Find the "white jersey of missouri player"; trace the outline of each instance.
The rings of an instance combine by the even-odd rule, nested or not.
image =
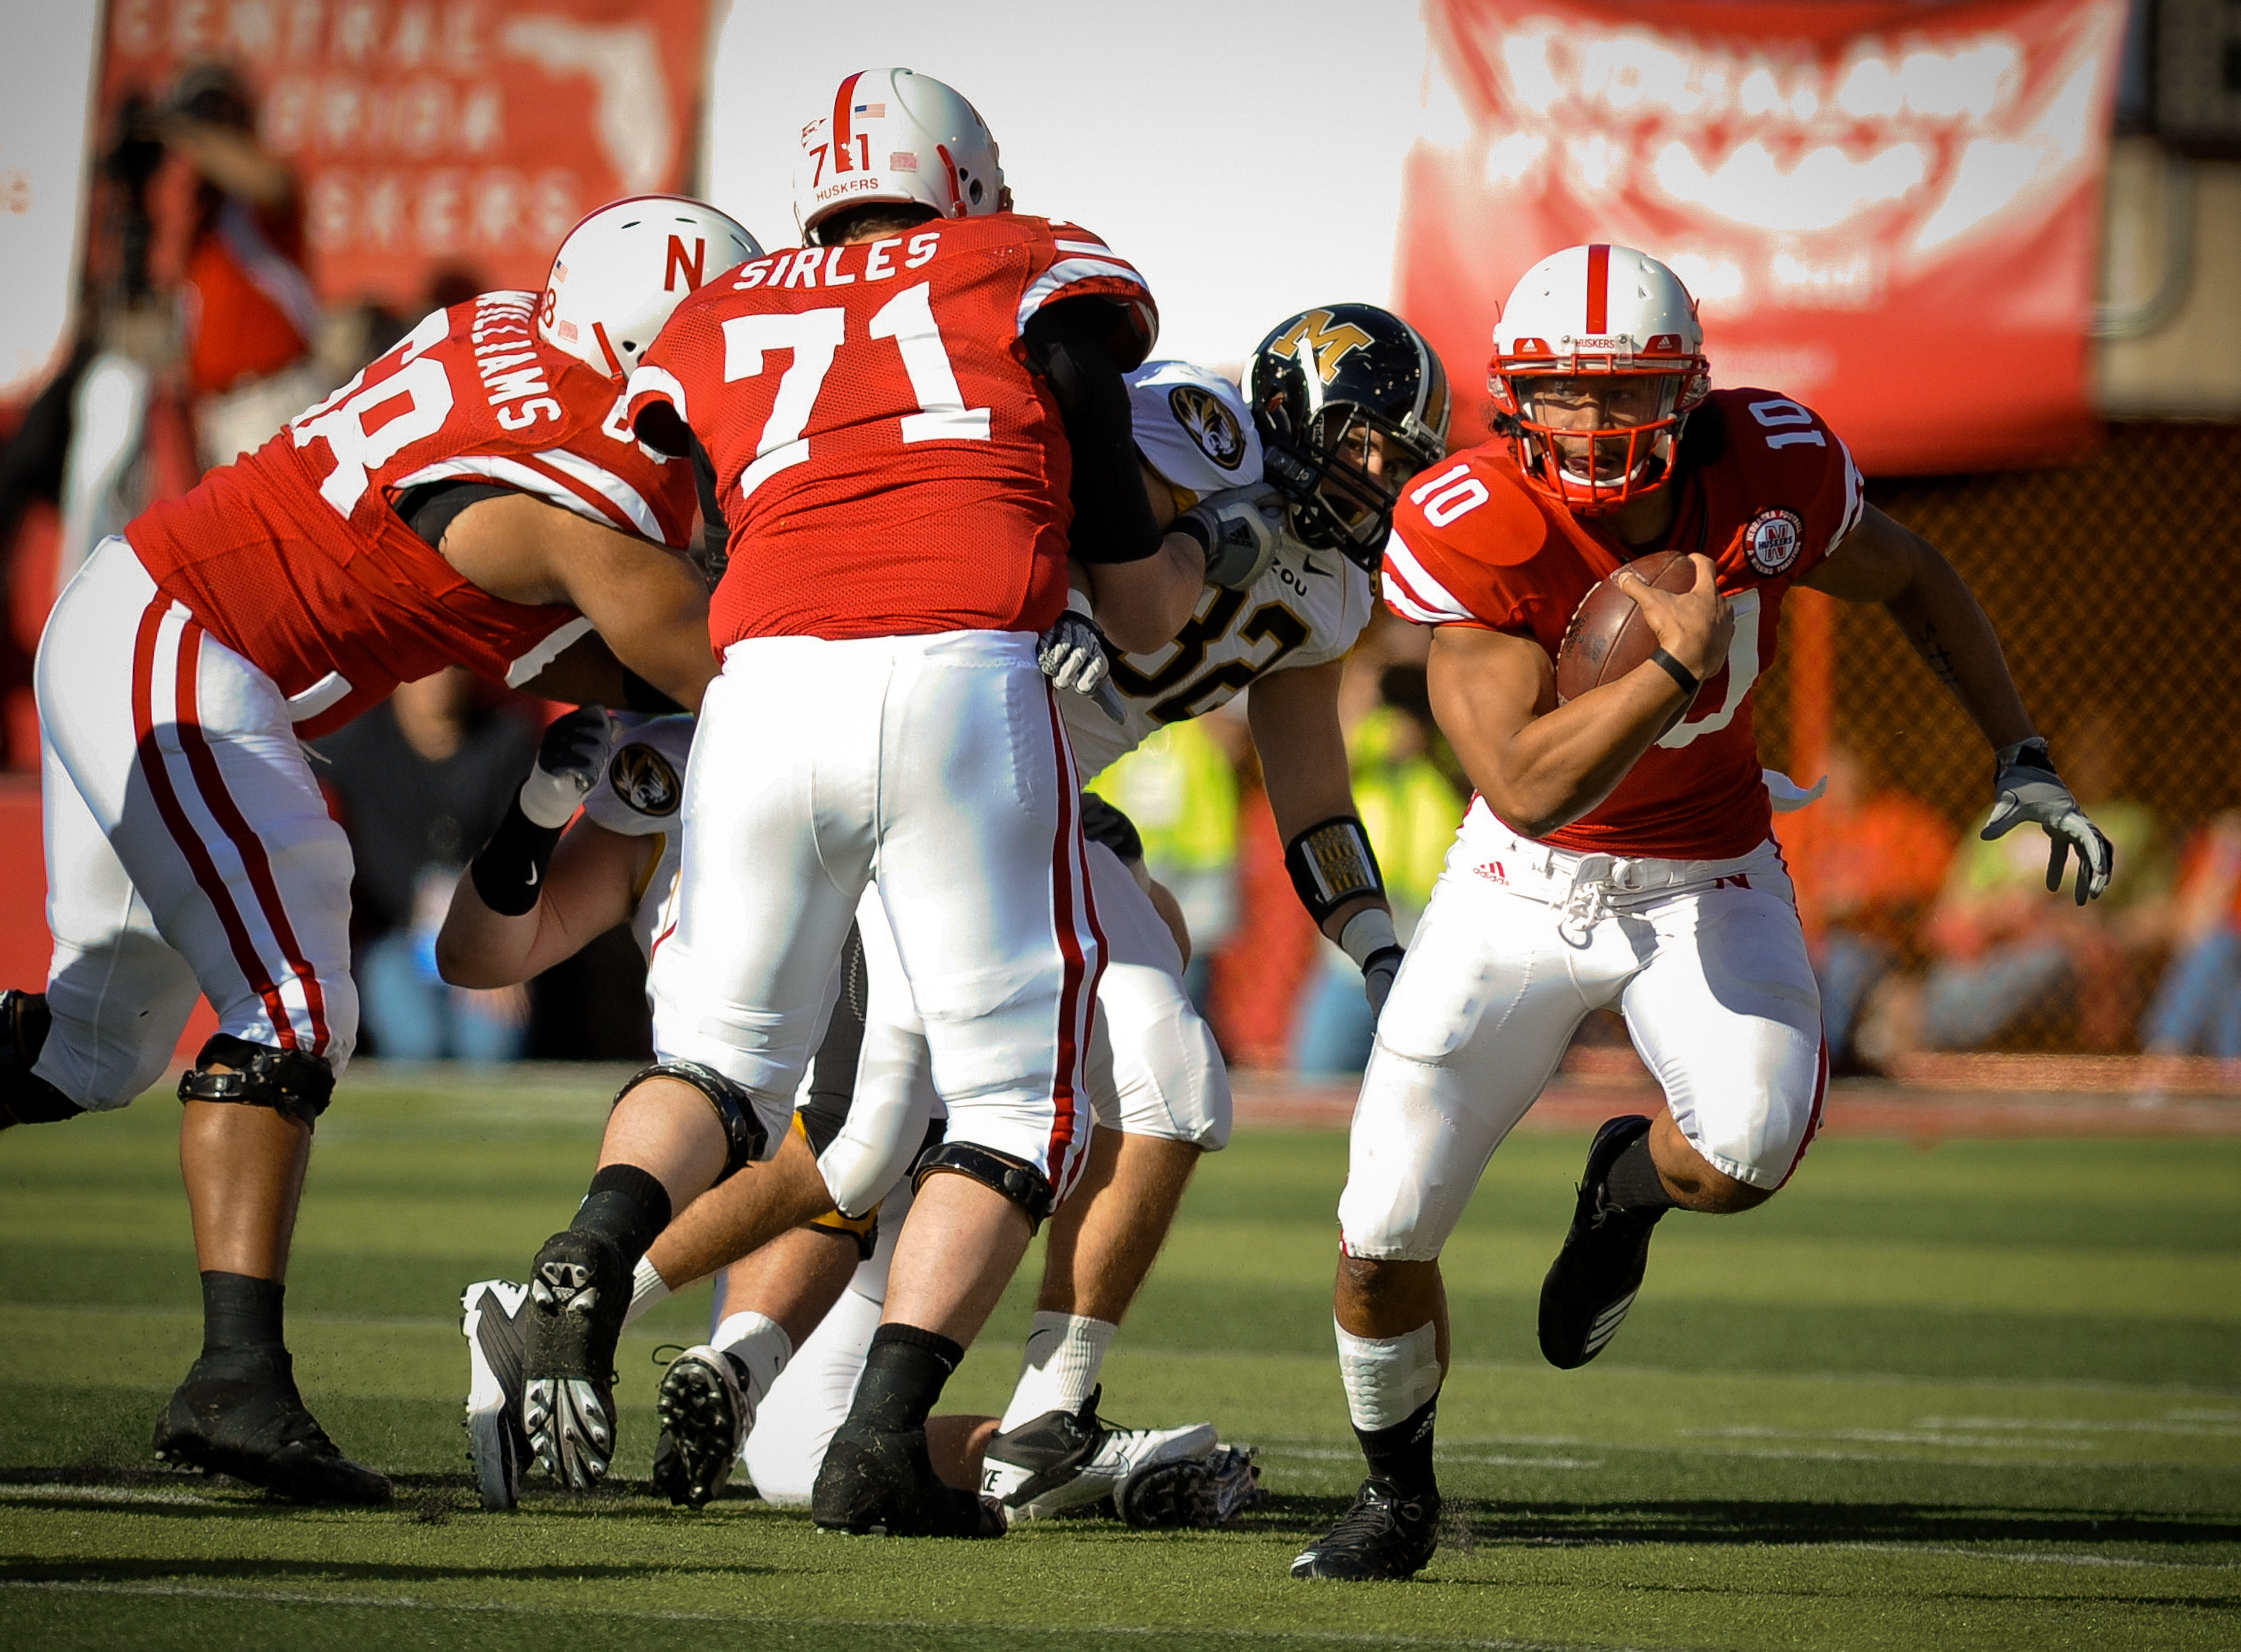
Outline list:
[[[656,839],[633,882],[630,932],[647,960],[673,920],[672,901],[681,860],[683,783],[696,721],[690,714],[649,715],[614,712],[615,740],[604,778],[584,798],[585,816],[593,824],[622,836]]]
[[[1093,701],[1077,693],[1057,696],[1082,779],[1089,780],[1162,726],[1199,716],[1230,700],[1268,672],[1327,664],[1345,656],[1368,622],[1375,599],[1369,577],[1336,551],[1310,550],[1286,535],[1262,578],[1244,592],[1207,585],[1191,619],[1170,645],[1156,652],[1120,655],[1113,664],[1112,681],[1125,707],[1126,719],[1117,724]],[[1148,465],[1175,492],[1177,508],[1185,510],[1206,494],[1259,482],[1262,469],[1261,445],[1240,389],[1219,375],[1186,362],[1149,362],[1129,376],[1135,445]]]

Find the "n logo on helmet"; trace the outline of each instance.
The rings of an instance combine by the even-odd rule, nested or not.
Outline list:
[[[706,239],[697,237],[688,261],[680,236],[672,234],[668,237],[665,272],[664,291],[674,291],[680,273],[686,278],[686,291],[693,291],[705,282]]]
[[[1267,346],[1273,354],[1289,359],[1304,351],[1308,364],[1314,366],[1326,385],[1335,381],[1341,360],[1354,350],[1369,345],[1373,341],[1368,331],[1348,322],[1334,325],[1331,312],[1320,309],[1306,312],[1291,330]]]

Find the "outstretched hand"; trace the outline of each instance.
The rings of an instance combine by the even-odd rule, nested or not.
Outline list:
[[[2075,897],[2079,906],[2105,893],[2113,873],[2113,845],[2078,806],[2074,796],[2053,770],[2045,741],[2035,739],[2002,748],[1996,756],[1996,801],[1980,836],[1986,840],[1996,840],[2026,821],[2037,821],[2049,835],[2050,847],[2046,886],[2050,893],[2060,889],[2070,852],[2078,856]]]

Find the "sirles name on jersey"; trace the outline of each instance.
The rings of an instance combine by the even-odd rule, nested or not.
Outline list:
[[[1171,644],[1154,652],[1123,655],[1114,662],[1113,679],[1128,714],[1119,725],[1082,695],[1059,695],[1080,775],[1086,782],[1165,724],[1194,718],[1226,703],[1267,672],[1324,664],[1343,657],[1368,622],[1373,598],[1369,578],[1335,551],[1310,551],[1287,538],[1262,579],[1243,592],[1207,587],[1191,619]],[[1221,376],[1187,363],[1149,362],[1129,376],[1135,445],[1145,460],[1174,491],[1180,509],[1210,493],[1259,481],[1262,468],[1261,444],[1240,390]]]
[[[697,719],[686,713],[660,716],[615,712],[616,736],[605,775],[585,798],[585,814],[593,823],[621,836],[656,838],[634,885],[631,929],[642,953],[650,956],[654,939],[668,926],[666,913],[681,865],[683,783]]]

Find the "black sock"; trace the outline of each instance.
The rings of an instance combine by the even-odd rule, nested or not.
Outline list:
[[[1388,1481],[1406,1497],[1436,1493],[1433,1463],[1434,1428],[1438,1397],[1436,1394],[1401,1422],[1375,1431],[1355,1428],[1372,1477]]]
[[[592,1181],[587,1195],[570,1225],[570,1232],[595,1234],[612,1242],[622,1254],[625,1267],[633,1269],[672,1218],[672,1202],[660,1180],[641,1167],[629,1165],[612,1165],[599,1170]]]
[[[200,1274],[204,1303],[205,1334],[203,1354],[207,1356],[244,1348],[283,1347],[283,1284],[235,1273],[206,1270]]]
[[[1623,1150],[1612,1164],[1604,1179],[1604,1203],[1609,1207],[1646,1214],[1676,1207],[1676,1203],[1660,1179],[1650,1148],[1647,1133]]]
[[[872,1341],[850,1415],[886,1432],[903,1432],[923,1428],[946,1383],[965,1355],[963,1348],[939,1334],[892,1322],[880,1327]]]

